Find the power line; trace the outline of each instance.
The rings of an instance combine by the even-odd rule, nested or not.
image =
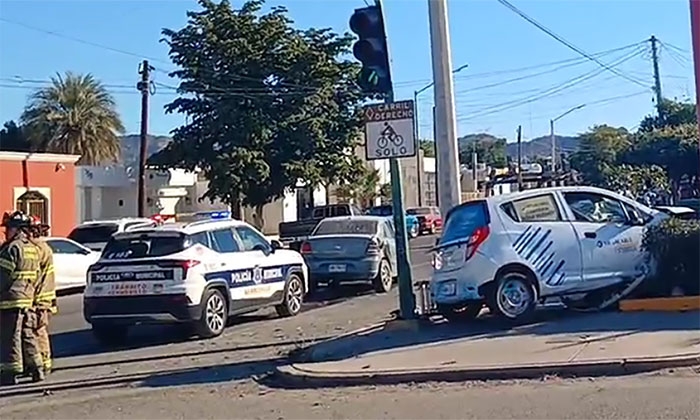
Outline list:
[[[604,69],[613,73],[631,82],[646,88],[644,84],[636,79],[614,69],[610,67],[593,56],[574,45],[562,37],[535,20],[516,7],[506,0],[499,0],[497,1],[521,17],[541,30],[551,37],[558,41],[579,54],[596,63]]]
[[[103,49],[122,54],[140,58],[147,58],[154,61],[167,64],[171,64],[161,59],[117,48],[87,40],[53,31],[37,27],[20,22],[8,19],[4,17],[0,17],[0,21],[19,26],[32,30],[65,39]]]
[[[473,118],[498,112],[529,103],[551,96],[559,92],[570,88],[578,84],[597,76],[603,72],[603,69],[591,71],[570,79],[546,89],[532,96],[508,101],[482,109],[471,115],[457,118],[459,120],[468,120]],[[609,65],[613,66],[617,66],[639,55],[639,50],[620,58]]]

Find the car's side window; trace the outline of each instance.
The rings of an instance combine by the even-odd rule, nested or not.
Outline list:
[[[61,240],[56,240],[50,241],[48,243],[54,253],[59,254],[80,254],[84,253],[83,249],[69,242]]]
[[[269,249],[270,245],[265,238],[254,230],[246,226],[241,226],[236,228],[236,230],[243,246],[243,249],[246,251]]]
[[[628,221],[621,202],[615,199],[600,194],[583,192],[570,192],[564,194],[565,199],[573,213],[576,220],[579,221],[597,223],[624,223]]]
[[[212,232],[212,236],[213,248],[218,252],[227,253],[240,251],[240,248],[234,237],[232,229],[220,229]]]
[[[191,235],[190,239],[192,244],[200,244],[209,248],[213,247],[211,246],[207,232],[202,232]]]
[[[336,209],[336,216],[345,216],[349,215],[349,211],[347,207],[343,206],[337,206]]]
[[[501,206],[504,212],[512,219],[518,222],[542,222],[561,221],[562,219],[553,194],[545,194],[513,201],[505,204]]]

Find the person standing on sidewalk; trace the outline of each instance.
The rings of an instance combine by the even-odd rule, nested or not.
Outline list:
[[[36,322],[35,312],[32,310],[36,283],[39,275],[39,250],[29,238],[31,219],[19,210],[11,214],[5,213],[1,225],[5,227],[6,241],[0,249],[0,385],[8,385],[17,384],[17,377],[27,371],[35,382],[43,380],[45,376],[43,371],[41,358],[34,333]]]
[[[36,284],[33,304],[33,308],[36,318],[36,328],[34,332],[36,337],[39,351],[41,356],[44,373],[48,375],[52,369],[51,347],[48,329],[51,315],[57,313],[57,302],[53,261],[53,253],[51,248],[46,241],[41,238],[47,236],[49,225],[41,224],[39,220],[35,219],[31,229],[32,236],[32,240],[39,250],[39,276]]]

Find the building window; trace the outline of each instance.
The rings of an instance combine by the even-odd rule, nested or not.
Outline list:
[[[121,207],[125,206],[124,205],[124,200],[120,199],[118,202],[118,205]]]
[[[16,202],[16,209],[21,211],[30,216],[38,218],[42,223],[47,224],[49,223],[48,216],[48,199],[40,193],[36,191],[27,191],[18,198]]]

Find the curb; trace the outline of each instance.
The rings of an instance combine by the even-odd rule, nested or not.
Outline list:
[[[330,342],[345,338],[354,335],[363,335],[380,328],[384,328],[395,320],[385,320],[347,332],[338,335],[328,339],[315,342],[309,346],[293,350],[287,355],[288,359],[296,363],[312,362],[315,347],[321,344]]]
[[[415,382],[426,382],[433,381],[456,382],[475,380],[497,380],[541,378],[546,375],[555,375],[565,377],[619,376],[663,369],[700,365],[700,352],[673,356],[601,360],[581,362],[533,364],[512,366],[475,367],[440,367],[417,369],[396,369],[372,372],[354,371],[349,372],[317,371],[292,364],[276,368],[275,377],[288,386],[300,388],[333,387],[382,384],[386,385]]]
[[[673,297],[623,300],[619,302],[619,309],[624,312],[637,311],[665,311],[672,312],[683,311],[700,310],[700,296],[686,296],[682,297]]]

